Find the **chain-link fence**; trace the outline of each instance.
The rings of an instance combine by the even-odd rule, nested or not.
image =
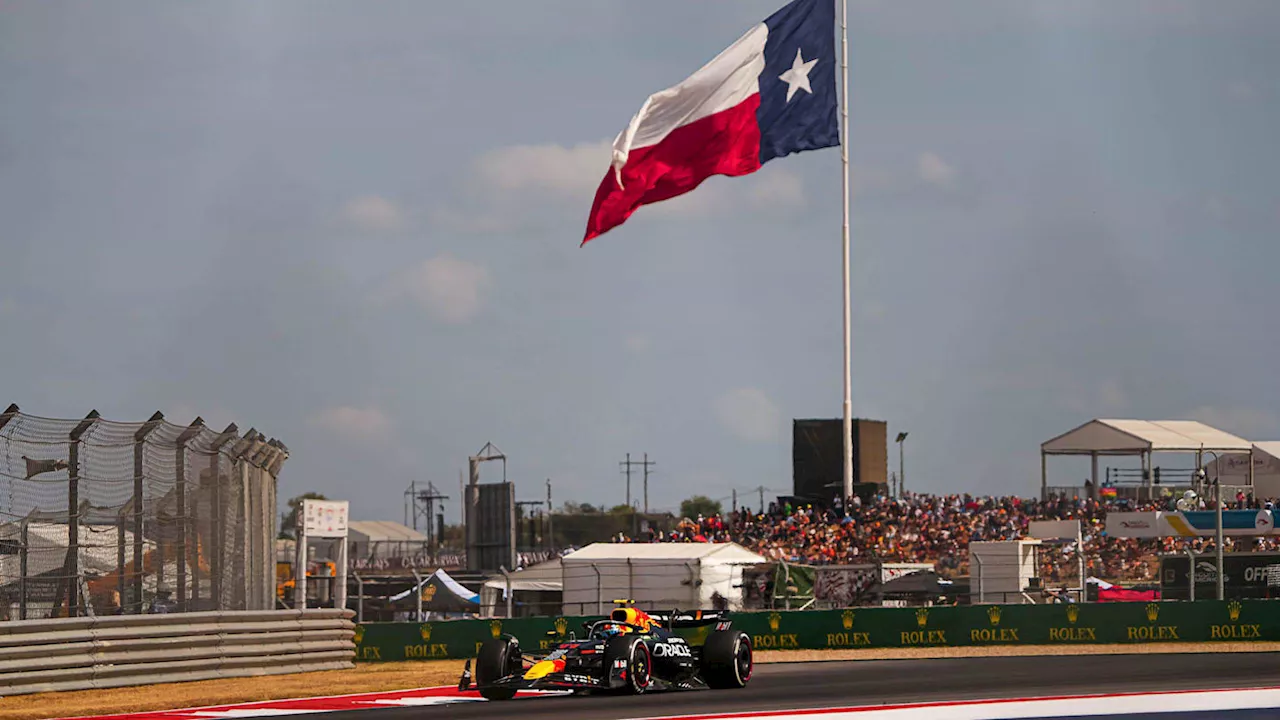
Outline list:
[[[0,415],[0,620],[157,612],[270,609],[274,604],[274,541],[276,533],[276,478],[288,454],[286,446],[252,429],[241,435],[234,424],[220,432],[206,427],[198,417],[189,427],[171,424],[158,412],[145,422],[118,422],[101,419],[95,411],[79,421],[28,416],[13,405]]]

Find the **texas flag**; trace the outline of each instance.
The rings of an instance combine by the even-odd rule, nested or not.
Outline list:
[[[596,193],[582,244],[625,222],[639,207],[689,193],[712,175],[739,176],[756,172],[768,161],[794,153],[840,145],[837,110],[835,36],[835,0],[794,0],[758,25],[683,82],[650,96],[614,142],[611,166]]]

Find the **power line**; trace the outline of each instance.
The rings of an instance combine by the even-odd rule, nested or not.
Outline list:
[[[647,515],[649,511],[648,494],[648,478],[650,474],[649,468],[657,463],[648,460],[645,452],[643,462],[638,462],[630,460],[630,453],[626,453],[625,460],[619,463],[624,469],[626,480],[626,503],[627,507],[631,507],[631,469],[634,465],[643,467],[644,487],[644,511]]]

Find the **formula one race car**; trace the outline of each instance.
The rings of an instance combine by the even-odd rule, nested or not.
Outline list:
[[[749,635],[733,629],[723,613],[701,611],[653,615],[632,607],[616,607],[607,619],[583,624],[587,636],[580,640],[573,633],[545,656],[522,652],[518,639],[510,635],[488,640],[480,647],[475,664],[475,688],[487,700],[510,700],[518,690],[572,690],[578,693],[606,692],[632,694],[665,689],[741,688],[747,684],[753,670],[753,652]],[[675,631],[706,627],[713,624],[700,645],[693,645]],[[463,691],[471,688],[471,663],[468,659],[458,687]]]

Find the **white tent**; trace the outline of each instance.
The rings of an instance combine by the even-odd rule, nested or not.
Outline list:
[[[1050,455],[1086,455],[1092,458],[1091,480],[1095,488],[1099,485],[1098,458],[1102,456],[1140,456],[1145,474],[1149,477],[1152,453],[1210,453],[1252,453],[1253,444],[1249,441],[1196,421],[1182,420],[1165,420],[1155,421],[1124,419],[1095,419],[1047,441],[1041,444],[1042,472],[1042,499],[1048,492],[1046,461]],[[1148,498],[1154,493],[1149,478],[1147,484]]]
[[[1254,497],[1262,499],[1280,497],[1280,441],[1253,442],[1252,465],[1252,480]],[[1242,486],[1249,485],[1250,453],[1223,453],[1219,459],[1208,462],[1204,467],[1208,478],[1221,477],[1224,487]]]
[[[492,576],[482,586],[480,595],[482,613],[489,617],[498,614],[506,615],[505,605],[508,589],[511,591],[513,604],[526,603],[536,603],[536,615],[559,614],[558,601],[554,603],[557,607],[553,609],[545,608],[545,596],[533,593],[560,593],[562,589],[562,563],[559,557],[510,573],[509,577],[501,575]]]
[[[78,561],[81,572],[89,578],[117,571],[120,542],[124,542],[127,563],[133,559],[133,532],[125,530],[122,537],[117,525],[97,525],[83,524],[78,527]],[[65,563],[69,541],[69,527],[65,524],[29,522],[26,527],[25,541],[27,546],[27,576],[59,573]],[[20,575],[21,554],[16,551],[11,554],[0,556],[0,584],[16,580]],[[21,522],[11,522],[0,527],[0,538],[17,546],[24,540]],[[148,554],[156,548],[153,541],[143,539],[143,551]]]
[[[679,610],[711,609],[716,594],[724,598],[730,609],[740,609],[742,602],[742,576],[744,568],[766,562],[765,558],[735,543],[596,543],[562,557],[564,612],[578,614],[608,613],[616,599],[633,600],[637,607],[648,610],[681,609]]]

